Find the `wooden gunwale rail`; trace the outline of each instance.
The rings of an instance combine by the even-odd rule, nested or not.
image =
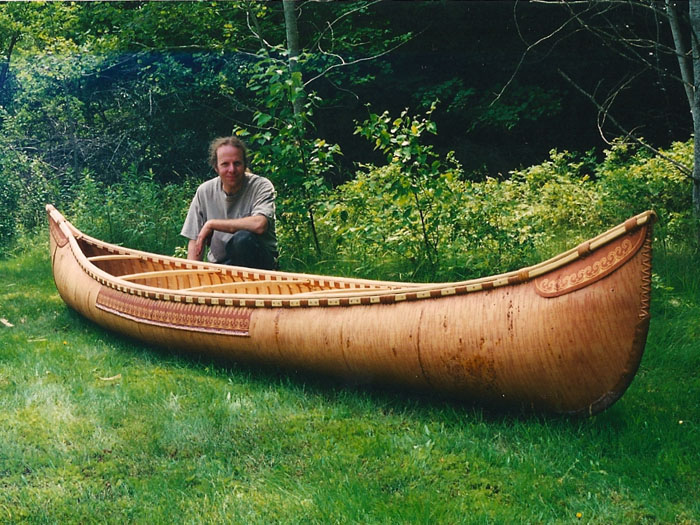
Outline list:
[[[180,291],[197,292],[205,292],[208,290],[225,290],[227,291],[257,285],[280,284],[301,284],[310,285],[312,280],[306,279],[272,280],[273,279],[262,279],[260,280],[254,280],[238,281],[226,283],[214,284],[180,289]]]
[[[130,260],[141,259],[140,255],[130,254],[111,254],[107,255],[92,256],[86,258],[91,262],[111,261],[122,260]]]
[[[117,276],[104,271],[94,265],[93,261],[136,258],[153,258],[153,254],[144,253],[107,255],[86,257],[77,245],[78,238],[106,249],[118,250],[122,248],[90,237],[77,230],[56,211],[61,229],[66,228],[73,251],[91,276],[103,284],[136,295],[177,302],[186,301],[218,303],[223,300],[232,300],[241,305],[257,307],[279,307],[298,306],[298,300],[309,299],[308,304],[305,300],[301,306],[325,306],[325,301],[317,303],[326,294],[331,295],[329,306],[362,304],[353,300],[361,298],[381,299],[393,302],[468,293],[526,282],[578,259],[634,229],[654,220],[654,213],[641,214],[610,230],[580,245],[539,264],[511,272],[458,282],[442,283],[411,283],[387,281],[379,281],[300,274],[281,274],[244,269],[237,272],[243,278],[241,286],[258,284],[266,278],[273,284],[293,283],[295,279],[310,279],[313,285],[327,288],[308,292],[284,293],[211,293],[196,288],[172,289],[140,285],[132,281],[148,274],[153,278],[160,272],[170,276],[175,271],[218,273],[225,274],[232,270],[222,266],[213,269],[200,263],[164,256],[158,257],[157,262],[188,266],[184,271],[178,269]],[[337,303],[337,299],[351,299],[350,303]],[[223,283],[215,286],[220,290]]]
[[[174,276],[180,276],[190,274],[220,274],[223,272],[219,269],[170,269],[168,270],[157,270],[123,275],[117,276],[121,279],[128,281],[144,280],[151,278],[158,278]]]

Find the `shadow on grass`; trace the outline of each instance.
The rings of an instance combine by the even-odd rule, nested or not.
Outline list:
[[[313,398],[320,398],[329,403],[336,403],[352,409],[367,410],[377,414],[399,414],[425,422],[479,423],[490,424],[537,424],[579,431],[583,421],[593,421],[601,416],[560,415],[537,412],[524,407],[520,408],[477,400],[459,399],[442,393],[382,384],[365,379],[331,376],[302,369],[245,361],[147,344],[122,334],[108,331],[67,307],[66,314],[74,328],[89,331],[96,338],[108,339],[115,343],[116,350],[130,359],[150,364],[157,362],[160,366],[185,368],[197,373],[222,377],[234,383],[247,383],[255,390],[261,390],[271,387],[279,387]],[[621,419],[618,414],[602,420],[606,426],[619,427]],[[616,403],[606,411],[616,413]]]

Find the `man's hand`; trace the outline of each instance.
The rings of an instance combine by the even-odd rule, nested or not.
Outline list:
[[[219,231],[232,234],[243,229],[259,235],[263,234],[268,229],[268,220],[265,216],[257,215],[235,219],[213,219],[206,221],[199,234],[196,240],[190,240],[188,244],[188,259],[197,260],[202,260],[204,248],[209,242],[214,231]]]
[[[190,240],[188,241],[187,252],[187,259],[192,260],[201,260],[201,253],[199,257],[198,257],[196,249],[196,240]]]
[[[195,242],[194,248],[195,252],[194,254],[197,260],[201,260],[204,248],[208,243],[214,231],[209,221],[207,221],[202,228]]]
[[[201,261],[205,247],[208,243],[214,231],[208,220],[201,229],[197,239],[188,241],[188,252],[187,259]]]

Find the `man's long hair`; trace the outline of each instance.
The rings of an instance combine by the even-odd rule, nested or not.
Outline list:
[[[239,149],[242,153],[245,168],[248,168],[248,152],[245,143],[237,137],[233,136],[229,136],[227,137],[220,137],[213,140],[209,146],[209,162],[212,168],[216,171],[217,165],[217,152],[220,147],[228,145]]]

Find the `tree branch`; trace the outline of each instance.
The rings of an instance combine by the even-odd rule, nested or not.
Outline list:
[[[577,84],[568,76],[562,70],[558,69],[558,73],[579,92],[587,98],[597,107],[599,114],[603,116],[602,121],[608,120],[616,126],[619,130],[633,141],[643,147],[669,162],[684,174],[692,178],[693,174],[692,169],[685,165],[671,158],[647,143],[635,135],[633,131],[629,131],[616,120],[613,116],[609,114],[609,108],[617,94],[622,88],[619,89],[607,99],[606,103],[607,107],[602,105],[589,93]],[[603,138],[609,145],[610,142],[602,135],[602,124],[599,124],[599,129]]]
[[[360,58],[348,61],[345,60],[341,55],[325,52],[321,50],[324,54],[331,56],[339,60],[339,63],[331,65],[321,72],[304,83],[304,87],[308,86],[311,83],[326,75],[331,71],[338,68],[345,67],[368,61],[370,61],[386,55],[392,52],[406,43],[403,41],[390,48],[385,50],[382,52],[372,56]]]
[[[361,10],[382,2],[384,0],[374,0],[366,4],[362,4],[355,8],[347,11],[339,16],[334,20],[332,22],[328,22],[325,29],[321,32],[316,40],[313,45],[314,47],[318,47],[320,51],[320,42],[324,37],[327,31],[333,31],[333,26],[339,22],[343,19]]]
[[[567,25],[571,22],[571,19],[568,20],[549,34],[539,39],[533,43],[528,44],[521,32],[516,13],[518,1],[516,0],[513,7],[513,16],[518,33],[523,43],[527,44],[527,47],[521,56],[512,74],[502,88],[488,106],[492,106],[502,97],[504,93],[512,83],[520,70],[524,62],[526,57],[530,51],[544,42],[552,38],[559,33],[564,30]],[[550,2],[541,2],[544,3],[552,3]]]
[[[3,88],[7,78],[9,72],[9,68],[12,54],[15,46],[20,37],[20,32],[16,31],[12,36],[10,41],[6,55],[6,58],[2,65],[0,69],[0,93]]]
[[[689,105],[693,110],[694,104],[694,88],[692,64],[688,49],[682,37],[678,9],[676,3],[671,0],[666,0],[666,6],[677,57],[682,79]]]
[[[253,4],[252,0],[246,1],[246,22],[250,31],[258,40],[260,44],[262,50],[269,54],[269,51],[273,46],[268,43],[262,36],[262,31],[256,16],[253,14],[252,18],[255,29],[251,26],[251,5]]]

